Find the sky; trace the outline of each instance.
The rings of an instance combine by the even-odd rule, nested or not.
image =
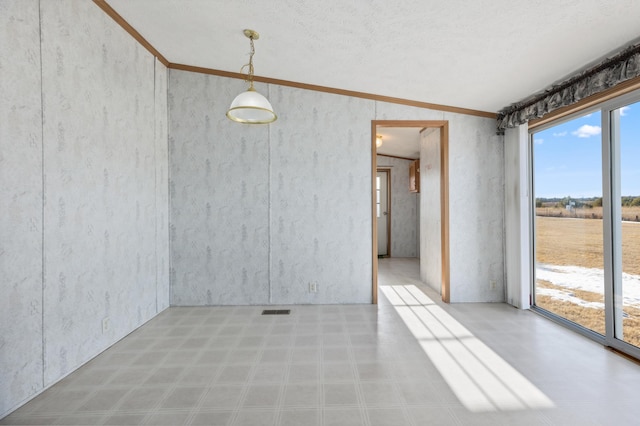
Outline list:
[[[597,111],[534,134],[534,177],[536,198],[550,198],[570,196],[574,198],[591,197],[602,197],[602,183],[601,112]],[[640,196],[640,101],[621,108],[620,132],[621,138],[621,196]]]

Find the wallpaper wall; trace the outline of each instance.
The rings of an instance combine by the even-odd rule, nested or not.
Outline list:
[[[421,171],[420,173],[421,183],[420,206],[420,243],[421,247],[420,266],[421,281],[440,293],[442,281],[441,221],[441,163],[440,158],[441,152],[440,129],[429,129],[421,133],[420,140]]]
[[[170,306],[170,279],[169,216],[169,162],[168,139],[168,69],[156,59],[154,63],[155,70],[154,114],[155,132],[154,137],[155,145],[154,150],[155,178],[155,212],[154,216],[155,224],[156,268],[156,314]]]
[[[169,78],[171,229],[172,270],[171,305],[265,304],[269,302],[269,137],[270,127],[241,125],[228,120],[225,115],[228,104],[236,94],[246,89],[244,82],[213,77],[201,74],[170,70]],[[265,94],[266,87],[259,85],[255,88]]]
[[[224,114],[232,98],[246,87],[243,82],[221,77],[169,70],[169,115],[171,215],[172,305],[336,303],[369,303],[371,299],[371,273],[370,120],[448,120],[450,124],[450,178],[451,298],[452,302],[501,300],[503,285],[503,161],[502,138],[495,135],[495,120],[271,85],[261,85],[257,89],[269,97],[280,118],[270,126],[246,126],[229,121]],[[309,292],[310,282],[318,283],[318,293]],[[491,280],[496,282],[495,289],[490,289]]]
[[[495,134],[495,123],[491,120],[478,117],[447,113],[444,118],[449,122],[449,179],[450,261],[450,297],[452,302],[504,301],[504,148],[503,137]],[[495,288],[491,288],[491,281],[495,281]]]
[[[42,194],[42,125],[40,85],[40,41],[38,25],[38,1],[0,1],[0,92],[3,99],[0,103],[0,418],[17,404],[42,389],[43,360],[42,355]]]
[[[368,303],[371,297],[370,153],[368,119],[373,113],[373,103],[358,99],[258,84],[257,90],[267,95],[280,115],[279,120],[268,126],[247,126],[229,121],[224,114],[235,94],[247,89],[244,82],[213,76],[170,70],[169,97],[170,122],[172,293],[172,305],[331,303]],[[318,283],[318,293],[309,293],[309,282]]]
[[[168,237],[166,69],[94,4],[87,1],[31,1],[15,0],[0,2],[0,63],[2,67],[0,82],[4,99],[0,111],[1,222],[0,257],[2,302],[0,345],[0,417],[63,377],[136,328],[168,305]],[[103,333],[103,319],[110,323]]]
[[[409,192],[409,167],[413,161],[396,158],[377,155],[377,164],[378,168],[390,167],[391,175],[391,257],[419,257],[419,221],[418,214],[419,210],[420,194]]]
[[[305,303],[370,303],[372,295],[371,172],[371,148],[370,121],[374,111],[374,101],[276,86],[270,86],[270,98],[280,113],[280,119],[270,127],[270,275],[272,294],[271,302],[278,304]],[[310,293],[308,284],[312,281],[318,284],[318,293]]]

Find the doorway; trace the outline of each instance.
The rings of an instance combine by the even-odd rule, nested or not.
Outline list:
[[[377,239],[378,257],[388,257],[390,254],[390,241],[391,219],[390,205],[391,193],[390,179],[391,169],[377,169],[376,180],[376,208],[377,226],[378,234]]]
[[[378,200],[378,171],[376,137],[380,128],[391,127],[414,128],[421,130],[429,129],[438,136],[437,154],[438,158],[438,189],[436,197],[438,197],[439,215],[438,222],[440,234],[437,243],[438,265],[441,272],[440,276],[439,289],[443,301],[448,303],[450,299],[449,280],[449,226],[448,201],[449,197],[448,190],[448,121],[414,120],[372,120],[371,139],[371,150],[372,166],[371,170],[372,184],[372,302],[377,305],[378,295],[378,257],[382,254],[379,245],[379,233],[384,231],[384,226],[379,228],[380,219],[387,223],[390,215],[378,214],[379,205]],[[428,164],[422,161],[421,170]],[[424,232],[419,225],[420,235]],[[387,238],[387,245],[391,239]],[[388,225],[385,231],[389,232]],[[385,254],[389,254],[389,248]],[[421,240],[423,235],[418,236]]]

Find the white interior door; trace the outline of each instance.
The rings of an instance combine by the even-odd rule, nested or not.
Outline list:
[[[389,227],[388,184],[389,171],[377,171],[376,185],[377,221],[377,229],[378,239],[377,243],[378,247],[378,255],[389,255],[388,249],[389,243]]]

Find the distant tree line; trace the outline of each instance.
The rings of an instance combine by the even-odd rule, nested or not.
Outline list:
[[[640,206],[640,197],[634,196],[623,196],[622,198],[621,196],[622,202],[622,206],[628,207],[639,206]]]
[[[536,207],[553,207],[564,208],[571,204],[575,208],[585,208],[602,207],[602,197],[580,198],[573,198],[568,196],[561,198],[536,198]],[[631,207],[640,206],[640,196],[621,196],[621,206],[626,207]]]

